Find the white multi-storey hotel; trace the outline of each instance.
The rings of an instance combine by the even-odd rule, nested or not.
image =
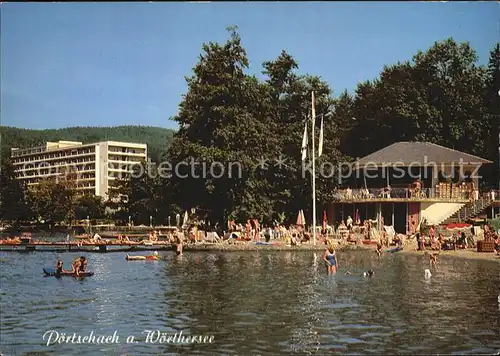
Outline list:
[[[114,181],[120,178],[124,178],[131,173],[135,165],[147,160],[147,144],[108,141],[95,143],[85,144],[81,142],[67,141],[60,141],[56,142],[48,142],[43,146],[24,149],[11,148],[11,156],[18,179],[24,180],[28,186],[36,184],[42,179],[60,176],[71,171],[76,177],[76,188],[80,194],[94,194],[98,196],[107,197],[110,189],[114,187]]]

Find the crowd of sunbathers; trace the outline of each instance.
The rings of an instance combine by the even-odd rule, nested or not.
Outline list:
[[[476,242],[472,236],[464,231],[457,233],[453,233],[451,237],[445,238],[442,233],[437,233],[437,230],[435,226],[431,226],[428,233],[429,246],[431,250],[439,251],[442,250],[452,250],[472,248],[476,248]],[[495,250],[500,252],[500,236],[486,223],[483,230],[485,241],[495,241]],[[422,251],[426,250],[426,236],[418,232],[414,235],[417,241],[417,250]]]

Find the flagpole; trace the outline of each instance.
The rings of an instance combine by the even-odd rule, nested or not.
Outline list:
[[[313,178],[312,183],[313,197],[313,244],[316,245],[316,199],[315,182],[316,178],[315,171],[315,154],[316,156],[315,149],[315,124],[316,112],[315,114],[314,90],[312,93],[312,149],[312,172]]]

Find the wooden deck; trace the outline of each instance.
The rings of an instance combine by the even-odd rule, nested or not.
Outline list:
[[[47,242],[45,243],[31,243],[27,244],[5,243],[0,244],[0,251],[11,252],[33,252],[37,251],[44,252],[95,252],[99,253],[114,252],[154,251],[159,250],[170,250],[174,248],[173,244],[162,242],[150,245],[149,244],[127,243],[99,244],[80,244],[76,242]]]

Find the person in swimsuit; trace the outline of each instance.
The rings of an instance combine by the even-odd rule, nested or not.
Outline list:
[[[183,245],[181,237],[178,234],[176,237],[176,253],[178,256],[182,255]]]
[[[146,256],[146,260],[158,260],[160,259],[159,255],[157,251],[155,251],[154,250],[153,255],[149,256]]]
[[[86,258],[87,257],[81,256],[80,259],[81,262],[80,267],[80,272],[86,272],[88,261]]]
[[[323,260],[326,262],[328,275],[329,274],[335,274],[337,270],[338,265],[336,259],[335,251],[333,247],[334,246],[329,246],[325,251],[323,256]]]
[[[433,266],[435,267],[437,262],[439,253],[438,252],[434,252],[429,254],[429,258],[430,266],[433,267]]]
[[[376,252],[379,257],[381,256],[382,252],[382,242],[380,241],[377,242]]]
[[[77,258],[72,261],[72,273],[77,275],[78,277],[81,267],[81,258]]]
[[[56,271],[56,273],[63,273],[63,261],[59,258],[57,262]]]
[[[72,273],[76,274],[77,276],[82,272],[86,272],[86,269],[88,261],[87,261],[86,257],[82,256],[81,257],[74,259],[72,263]]]

